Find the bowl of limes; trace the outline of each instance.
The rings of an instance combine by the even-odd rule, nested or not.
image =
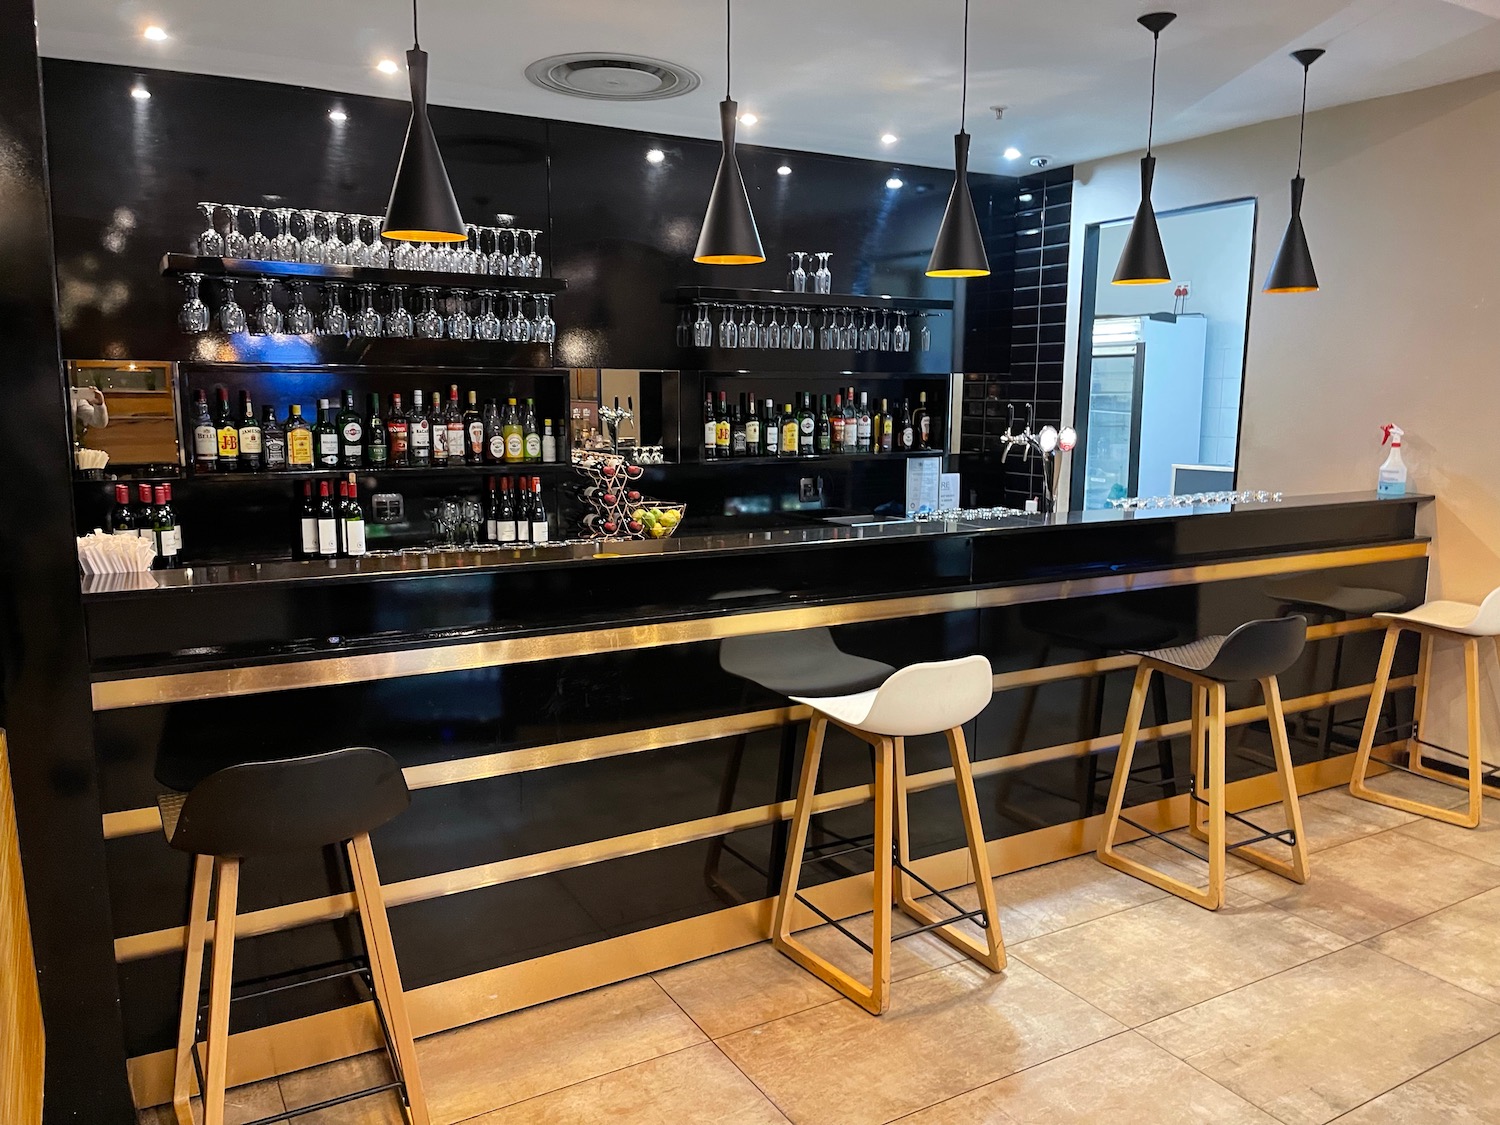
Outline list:
[[[644,539],[662,539],[671,536],[680,524],[685,512],[686,504],[649,500],[643,500],[632,507],[627,505],[628,510],[623,513],[624,531],[637,538]]]

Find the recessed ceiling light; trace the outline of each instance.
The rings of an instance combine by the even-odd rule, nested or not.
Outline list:
[[[887,132],[883,134],[880,138],[881,143],[885,145],[890,145],[896,143],[899,139],[895,134]]]
[[[783,164],[776,169],[778,175],[783,176],[787,176],[791,174],[792,170],[790,166]]]
[[[328,116],[330,120],[336,123],[342,123],[348,120],[348,114],[342,109],[335,108],[329,112]]]
[[[904,181],[896,176],[891,176],[886,182],[885,186],[889,189],[894,190],[899,189],[904,186]]]
[[[652,164],[661,164],[665,159],[665,155],[664,151],[658,148],[652,148],[646,154],[646,160]]]
[[[1022,203],[1027,203],[1032,202],[1034,196],[1030,193],[1025,193],[1018,196],[1018,201]]]
[[[753,126],[758,123],[758,116],[752,112],[745,112],[739,116],[738,121],[745,126]]]
[[[1012,146],[1005,149],[1002,155],[1007,160],[1014,160],[1019,159],[1022,155],[1020,150]]]
[[[150,99],[151,95],[149,91],[143,86],[138,85],[131,89],[131,96],[135,99],[144,101]]]
[[[399,69],[399,65],[394,61],[390,59],[383,59],[377,64],[376,69],[385,74],[390,75],[398,73]]]
[[[145,28],[142,34],[148,40],[158,42],[167,40],[169,36],[161,26],[152,25]]]

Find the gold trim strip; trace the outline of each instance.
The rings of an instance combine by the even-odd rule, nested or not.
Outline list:
[[[419,877],[384,886],[386,903],[393,907],[476,890],[762,826],[791,817],[795,801],[781,802],[524,856]],[[235,924],[238,937],[251,937],[342,917],[354,911],[353,895],[341,894],[276,906],[239,915]],[[1103,752],[1118,746],[1120,733],[975,762],[973,769],[976,778],[1011,772],[1041,763]],[[186,930],[180,926],[118,938],[115,942],[115,957],[120,963],[176,952],[182,948]],[[1373,683],[1285,700],[1284,713],[1291,714],[1370,696]],[[852,807],[873,799],[871,783],[819,793],[815,807],[818,813]],[[924,790],[953,781],[952,767],[912,775],[908,783],[913,790]],[[1181,736],[1189,732],[1189,722],[1182,721],[1141,729],[1139,736],[1142,741]],[[1262,704],[1227,713],[1226,724],[1237,727],[1266,717],[1266,707]],[[1414,676],[1392,680],[1388,690],[1400,690],[1414,685]]]
[[[1140,573],[888,599],[831,606],[811,606],[714,616],[648,625],[588,630],[539,637],[511,638],[461,644],[208,671],[187,672],[96,682],[92,688],[95,711],[210,698],[221,698],[326,685],[392,679],[743,636],[1137,590],[1206,583],[1426,557],[1427,542],[1404,543],[1163,569]]]
[[[416,989],[407,995],[415,1035],[423,1037],[766,940],[774,901],[769,898]],[[233,1035],[228,1055],[230,1085],[258,1081],[377,1049],[381,1043],[370,1005],[364,1003]],[[995,876],[1085,854],[1094,848],[1101,816],[1087,821],[1057,825],[988,843]],[[162,1051],[128,1060],[132,1093],[140,1109],[171,1099],[172,1051]],[[833,917],[848,918],[869,910],[869,876],[855,876],[816,886],[805,892]],[[1353,754],[1295,767],[1298,790],[1303,794],[1348,783]],[[969,883],[966,852],[961,849],[913,863],[923,877],[946,890]],[[1234,812],[1276,801],[1274,773],[1230,783],[1225,790]],[[1186,822],[1185,796],[1151,804],[1138,811],[1158,830],[1180,827]]]

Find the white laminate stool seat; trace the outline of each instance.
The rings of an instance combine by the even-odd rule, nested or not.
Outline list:
[[[838,696],[791,696],[813,709],[787,851],[787,859],[771,937],[776,948],[876,1016],[888,1006],[892,934],[891,902],[921,925],[908,933],[931,932],[996,973],[1005,967],[1006,960],[981,820],[962,727],[981,712],[993,696],[993,674],[987,658],[978,655],[955,660],[917,664],[895,671],[879,687]],[[842,930],[840,924],[797,891],[812,816],[817,802],[816,786],[825,732],[831,722],[873,747],[875,766],[872,894],[873,934],[869,943],[854,939],[872,953],[872,976],[868,986],[831,963],[794,937],[796,905]],[[911,869],[905,737],[941,733],[946,734],[979,907],[968,911]],[[919,899],[913,883],[942,901],[952,912],[940,915]],[[964,921],[974,921],[983,931],[983,941],[959,928]]]
[[[1358,798],[1461,827],[1477,828],[1482,820],[1483,796],[1500,797],[1500,767],[1489,766],[1482,759],[1481,736],[1479,645],[1482,638],[1493,638],[1500,653],[1500,588],[1487,595],[1479,605],[1449,600],[1429,601],[1407,612],[1375,615],[1388,625],[1350,785],[1350,793]],[[1371,789],[1367,783],[1375,738],[1401,632],[1410,630],[1421,634],[1412,730],[1405,742],[1406,764],[1386,759],[1383,765],[1468,791],[1467,808],[1449,809]],[[1439,745],[1421,737],[1430,693],[1432,650],[1437,640],[1457,641],[1464,651],[1467,746],[1463,752]],[[1464,774],[1436,768],[1424,761],[1424,748],[1466,758]]]

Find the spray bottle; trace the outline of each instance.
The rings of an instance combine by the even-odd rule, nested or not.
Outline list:
[[[1383,436],[1382,445],[1389,443],[1391,447],[1388,457],[1379,469],[1377,494],[1382,497],[1397,497],[1404,496],[1406,491],[1407,469],[1402,458],[1401,450],[1403,430],[1395,424],[1388,424],[1382,427]]]

